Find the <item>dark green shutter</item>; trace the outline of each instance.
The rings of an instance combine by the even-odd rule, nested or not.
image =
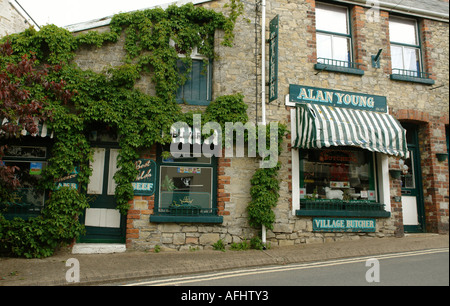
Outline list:
[[[177,101],[180,103],[184,103],[196,105],[208,105],[211,99],[210,89],[211,79],[211,68],[210,64],[206,65],[202,60],[193,60],[192,65],[192,69],[187,77],[188,79],[184,85],[180,86],[177,92]],[[181,74],[186,72],[186,68],[182,62],[178,60],[178,67]]]

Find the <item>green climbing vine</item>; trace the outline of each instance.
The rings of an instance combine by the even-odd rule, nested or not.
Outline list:
[[[251,180],[251,188],[250,190],[251,200],[247,207],[248,216],[250,225],[256,228],[260,228],[262,224],[268,229],[273,229],[273,224],[275,220],[275,216],[273,209],[277,204],[279,196],[280,183],[278,179],[278,173],[281,167],[281,163],[278,161],[275,167],[267,168],[260,168],[256,171]],[[282,143],[287,131],[287,127],[282,124],[278,124],[278,135],[272,135],[272,137],[278,137],[277,154],[280,155],[282,151]],[[271,125],[267,125],[266,140],[266,147],[269,147],[270,143],[269,131]]]
[[[31,28],[23,32],[1,38],[0,44],[11,43],[12,54],[0,57],[0,69],[19,61],[25,54],[35,56],[36,66],[57,65],[46,77],[48,82],[60,83],[71,96],[69,102],[54,96],[46,97],[45,111],[49,114],[47,124],[54,134],[55,141],[47,167],[43,170],[40,188],[53,191],[40,216],[36,218],[7,220],[0,214],[0,243],[8,251],[19,256],[34,257],[48,257],[60,243],[71,241],[82,233],[83,229],[76,218],[88,204],[86,189],[92,170],[88,167],[92,154],[86,131],[94,124],[101,124],[115,130],[119,137],[120,152],[118,159],[119,170],[114,177],[117,186],[115,192],[117,207],[121,213],[126,214],[129,202],[133,197],[132,183],[137,173],[133,163],[138,157],[137,149],[148,148],[157,143],[164,144],[170,142],[170,128],[173,123],[187,118],[175,100],[176,90],[186,79],[187,74],[181,77],[176,64],[180,53],[185,55],[183,61],[189,66],[192,62],[190,55],[194,47],[198,47],[198,51],[210,59],[214,59],[214,35],[217,30],[223,30],[222,45],[232,46],[234,25],[238,17],[243,13],[242,4],[239,0],[231,0],[226,6],[227,15],[189,4],[180,7],[173,5],[164,10],[158,8],[115,15],[110,22],[110,31],[103,32],[91,31],[75,35],[64,29],[51,25],[44,26],[38,31]],[[108,68],[102,73],[80,69],[73,61],[77,50],[83,47],[93,48],[117,42],[122,35],[126,36],[124,46],[126,54],[122,65]],[[213,120],[246,120],[246,106],[241,95],[220,97],[208,106],[204,115]],[[55,189],[55,182],[72,171],[76,165],[78,169],[78,190]],[[134,86],[143,71],[151,73],[156,92],[153,96],[138,91]],[[21,84],[32,92],[33,84]],[[236,110],[240,113],[232,115]]]
[[[45,80],[50,84],[59,84],[71,99],[66,99],[46,92],[41,85],[31,84],[24,77],[21,84],[25,91],[40,95],[46,102],[43,110],[48,116],[47,124],[54,134],[54,141],[48,165],[43,171],[40,188],[52,191],[40,216],[25,220],[17,218],[8,221],[0,212],[0,250],[27,257],[49,257],[60,243],[69,243],[84,232],[77,217],[88,206],[89,198],[85,195],[92,169],[88,166],[93,154],[86,132],[94,125],[102,125],[115,130],[119,137],[120,152],[118,159],[118,170],[113,178],[117,185],[115,192],[117,207],[123,215],[127,213],[129,201],[133,198],[132,182],[137,174],[134,164],[140,149],[170,142],[170,126],[177,121],[191,122],[192,112],[183,113],[175,98],[177,88],[185,82],[189,69],[181,77],[176,64],[180,54],[185,54],[183,60],[188,67],[193,63],[190,55],[195,46],[201,54],[211,59],[215,59],[214,44],[216,30],[223,31],[222,45],[231,47],[234,39],[234,28],[237,18],[244,13],[241,0],[231,0],[224,6],[227,15],[189,4],[179,7],[173,5],[164,10],[159,8],[115,15],[112,19],[107,32],[90,31],[76,35],[50,24],[37,31],[33,28],[2,38],[0,45],[11,44],[13,53],[0,56],[0,74],[9,65],[20,62],[24,55],[34,57],[36,68],[52,65],[57,68],[49,70]],[[280,165],[274,168],[258,169],[252,179],[251,200],[248,209],[250,225],[257,226],[264,224],[270,229],[274,219],[272,208],[277,204],[279,185],[277,175]],[[79,48],[97,48],[118,42],[123,35],[126,54],[122,65],[107,68],[101,73],[81,69],[73,61]],[[202,112],[203,122],[214,121],[221,124],[224,131],[224,122],[248,122],[247,107],[241,94],[219,97]],[[78,170],[78,190],[63,188],[55,191],[55,182],[73,171],[76,166]],[[155,95],[145,94],[134,87],[144,71],[149,72],[155,85]],[[279,125],[279,149],[286,129]]]

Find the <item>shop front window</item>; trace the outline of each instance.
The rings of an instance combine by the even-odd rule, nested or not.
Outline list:
[[[341,201],[350,202],[368,203],[376,201],[375,179],[373,168],[373,153],[364,150],[346,149],[327,149],[323,150],[305,150],[300,153],[300,199],[320,202],[325,202],[330,201],[337,202]]]
[[[29,143],[23,141],[8,145],[4,153],[3,161],[1,166],[15,167],[14,175],[18,179],[20,186],[14,193],[12,202],[4,203],[0,203],[0,213],[4,214],[7,218],[19,217],[26,218],[33,216],[38,215],[44,206],[46,194],[45,190],[39,188],[39,184],[43,171],[47,165],[47,161],[49,150],[47,146],[34,142]]]
[[[177,157],[171,156],[164,158],[161,153],[158,162],[159,171],[158,178],[157,203],[156,215],[183,216],[196,217],[217,215],[215,196],[216,190],[216,161],[214,157],[206,157],[199,154],[197,157],[190,153],[183,156]],[[193,145],[186,146],[192,151]]]

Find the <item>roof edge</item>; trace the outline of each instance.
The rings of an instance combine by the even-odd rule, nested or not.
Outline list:
[[[65,26],[62,28],[64,28],[71,32],[78,32],[104,26],[109,25],[114,15],[108,16],[97,19]],[[165,9],[174,4],[178,6],[184,5],[188,3],[193,3],[194,5],[215,1],[213,0],[179,0],[163,4],[150,7],[132,11],[131,12],[148,9],[159,8]]]
[[[449,14],[426,10],[409,6],[407,6],[391,3],[380,1],[376,1],[379,5],[379,9],[384,10],[391,12],[405,14],[413,16],[425,18],[434,20],[449,23]],[[359,0],[352,0],[348,1],[340,0],[335,0],[336,2],[340,2],[342,3],[359,5],[364,7],[371,8],[373,7],[373,1]]]

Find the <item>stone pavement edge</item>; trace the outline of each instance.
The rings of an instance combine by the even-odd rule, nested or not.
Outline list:
[[[122,253],[81,255],[71,253],[69,249],[60,250],[50,257],[42,259],[31,259],[4,257],[0,257],[0,286],[51,286],[108,284],[108,282],[117,282],[177,275],[182,275],[241,268],[319,261],[361,256],[367,256],[439,248],[449,248],[449,236],[436,234],[410,234],[400,238],[380,238],[374,237],[368,238],[356,236],[356,240],[273,247],[263,251],[254,250],[236,251],[227,249],[225,252],[212,250],[184,251],[162,251],[158,253],[128,250]],[[71,258],[78,259],[80,270],[80,283],[67,283],[66,274],[71,266],[66,266],[66,261]]]

